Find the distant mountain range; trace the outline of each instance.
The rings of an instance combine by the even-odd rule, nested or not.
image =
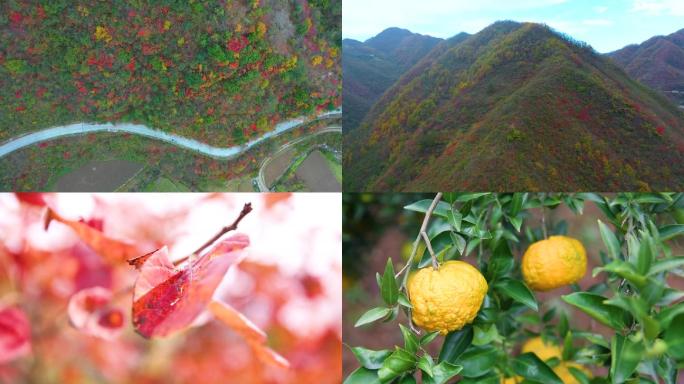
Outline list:
[[[607,54],[614,60],[632,77],[656,89],[664,92],[671,100],[684,107],[684,29],[667,36],[656,36],[638,45],[629,45],[623,49]]]
[[[401,70],[402,65],[376,62],[360,55],[349,57],[354,65],[345,64],[349,50],[343,56],[345,116],[350,112],[348,94],[355,96],[376,77],[369,71],[370,81],[356,76],[364,64],[384,74],[390,73],[379,68],[394,68],[383,84],[396,80],[392,85],[373,88],[376,100],[364,115],[364,108],[352,108],[352,122],[359,125],[346,126],[349,120],[345,118],[344,191],[525,190],[605,190],[684,189],[684,114],[660,93],[631,78],[608,57],[598,54],[590,47],[539,24],[506,21],[496,23],[471,36],[465,35],[440,42],[420,58],[413,54],[403,65],[416,61],[412,67]],[[347,41],[345,47],[354,44],[357,52],[367,49],[370,41],[397,42],[394,33],[362,43]]]
[[[391,85],[395,83],[404,72],[415,64],[438,44],[442,39],[412,33],[408,30],[396,28],[389,28],[376,36],[364,42],[351,39],[344,39],[342,45],[344,54],[342,58],[343,74],[345,81],[343,89],[343,125],[345,130],[354,129],[376,101]]]

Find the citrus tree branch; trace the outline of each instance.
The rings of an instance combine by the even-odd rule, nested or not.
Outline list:
[[[439,192],[435,197],[425,214],[419,233],[413,243],[411,253],[405,266],[397,273],[395,277],[399,277],[402,273],[407,272],[414,260],[421,238],[423,238],[430,253],[433,260],[433,267],[438,268],[437,261],[426,231],[429,220],[434,210],[441,199],[443,193]],[[401,288],[405,287],[408,276],[408,272],[403,277]]]

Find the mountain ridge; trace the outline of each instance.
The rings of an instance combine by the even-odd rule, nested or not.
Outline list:
[[[342,59],[342,65],[344,81],[343,96],[343,125],[345,130],[353,130],[377,99],[406,71],[443,40],[426,35],[414,34],[408,30],[397,28],[388,28],[377,35],[363,42],[351,39],[344,39],[342,43],[344,53]]]
[[[632,77],[664,93],[669,99],[678,104],[684,106],[684,28],[669,35],[663,36],[655,36],[639,44],[631,44],[621,49],[607,54]]]
[[[677,186],[683,186],[684,172],[670,165],[684,162],[684,115],[660,95],[631,79],[614,64],[588,46],[539,24],[505,21],[496,23],[452,46],[441,44],[406,73],[378,100],[353,135],[345,135],[345,190],[385,190],[424,191],[440,189],[523,190],[551,190],[620,188],[643,189],[671,186],[669,179],[676,175]]]

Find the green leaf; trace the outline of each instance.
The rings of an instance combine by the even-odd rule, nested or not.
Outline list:
[[[610,372],[613,383],[622,383],[630,377],[636,368],[641,358],[642,352],[642,348],[640,343],[633,342],[630,338],[626,338],[619,334],[615,334],[611,343],[611,363]]]
[[[473,200],[478,198],[484,196],[490,195],[492,193],[462,193],[464,194],[459,194],[456,198],[456,202],[465,202]]]
[[[417,212],[426,213],[432,203],[433,200],[429,199],[425,199],[406,206],[405,205],[404,209]],[[451,211],[451,207],[447,202],[439,201],[433,212],[434,215],[440,216],[448,219],[448,213]]]
[[[577,368],[571,366],[567,366],[569,371],[575,378],[580,384],[589,384],[590,380],[588,376],[581,370]]]
[[[570,360],[574,352],[572,331],[568,331],[565,335],[563,341],[565,342],[563,343],[562,358],[564,360]]]
[[[492,369],[498,357],[498,350],[490,346],[485,347],[471,347],[459,357],[459,362],[463,367],[462,375],[466,377],[475,377],[483,375]]]
[[[627,314],[624,310],[603,303],[608,299],[603,296],[585,292],[576,292],[571,294],[562,296],[562,298],[565,302],[578,308],[596,320],[616,330],[622,330],[625,326],[625,318]]]
[[[618,241],[613,232],[600,220],[598,220],[599,230],[604,244],[605,244],[610,256],[614,259],[618,259],[620,254],[620,246]]]
[[[631,313],[641,324],[644,330],[645,335],[648,340],[652,340],[660,333],[660,324],[653,318],[649,314],[649,306],[642,298],[635,296],[626,297],[621,295],[617,295],[603,303],[621,308]]]
[[[487,279],[490,282],[509,273],[514,268],[514,259],[507,242],[503,241],[496,248],[493,253],[486,271]]]
[[[667,354],[679,362],[684,361],[684,314],[680,314],[673,319],[669,328],[666,329],[664,333],[664,340],[667,345]]]
[[[450,209],[447,216],[448,216],[449,223],[451,224],[456,231],[460,231],[461,229],[462,215],[458,210],[454,209]]]
[[[398,384],[415,384],[417,383],[416,380],[413,375],[408,375],[403,377],[402,378]]]
[[[538,305],[535,296],[523,282],[516,280],[507,279],[499,281],[495,284],[495,288],[497,288],[500,294],[507,296],[518,302],[523,304],[535,311],[538,311]]]
[[[681,314],[684,314],[684,302],[680,302],[671,307],[665,308],[660,311],[656,317],[660,324],[662,329],[668,329],[670,326],[674,318]]]
[[[403,306],[409,308],[413,308],[410,302],[406,296],[405,294],[400,292],[399,295],[398,299],[398,303]]]
[[[377,307],[368,311],[362,315],[356,323],[355,326],[356,327],[362,326],[373,322],[386,317],[391,313],[391,309],[383,307]]]
[[[466,247],[466,240],[460,235],[454,232],[450,232],[451,239],[459,254],[462,255]]]
[[[612,261],[608,264],[602,267],[595,268],[593,272],[593,276],[595,276],[599,273],[604,271],[613,273],[619,276],[628,280],[638,288],[643,288],[647,282],[647,278],[636,271],[633,265],[624,261],[616,259]]]
[[[662,241],[665,241],[677,236],[684,234],[684,224],[674,224],[672,225],[667,225],[659,228],[659,234]]]
[[[473,378],[469,378],[465,377],[461,378],[458,384],[498,384],[502,382],[498,374],[492,371],[485,375],[480,376]]]
[[[509,214],[511,217],[515,217],[519,213],[522,208],[524,201],[525,193],[514,193],[512,197],[510,206],[509,210]]]
[[[362,366],[370,370],[374,370],[379,369],[386,358],[391,355],[392,351],[390,350],[381,350],[377,351],[368,349],[361,347],[352,347],[351,350],[356,357]]]
[[[399,324],[404,340],[405,344],[405,350],[410,353],[415,354],[419,347],[419,343],[417,337],[407,328],[401,324]]]
[[[459,373],[460,373],[463,367],[459,365],[455,365],[445,361],[443,361],[432,368],[432,377],[427,377],[423,379],[423,384],[443,384],[448,382],[448,381]]]
[[[420,369],[424,372],[429,376],[432,377],[433,375],[433,370],[434,362],[432,358],[429,354],[425,354],[418,360],[417,367]]]
[[[435,331],[427,334],[421,337],[419,343],[421,346],[424,345],[428,344],[433,341],[436,337],[440,335],[440,333],[439,331]]]
[[[561,338],[565,338],[565,337],[569,330],[569,324],[567,314],[565,311],[562,311],[560,317],[558,324],[558,333]]]
[[[397,349],[384,361],[382,366],[378,372],[379,381],[385,382],[389,381],[401,375],[406,372],[413,370],[416,364],[416,358],[414,354],[399,348],[395,348]]]
[[[460,330],[454,331],[447,334],[443,343],[438,360],[440,362],[444,361],[453,362],[465,351],[467,347],[471,345],[474,333],[471,325],[466,325]]]
[[[684,256],[678,256],[674,257],[663,259],[657,261],[652,265],[648,274],[652,275],[671,270],[676,269],[684,265]]]
[[[644,236],[641,241],[639,248],[637,263],[637,272],[641,275],[649,274],[648,273],[653,262],[654,256],[652,252],[653,246],[653,239],[649,236]]]
[[[498,330],[495,324],[480,326],[474,326],[474,335],[473,339],[472,344],[478,346],[488,345],[494,341],[500,339],[500,334],[499,336]]]
[[[555,384],[563,384],[560,378],[555,374],[551,368],[547,365],[532,352],[528,352],[518,356],[518,357],[513,360],[512,366],[515,373],[527,379],[542,383]]]
[[[669,201],[662,195],[651,193],[639,193],[633,200],[639,203],[648,203],[655,204],[666,203],[672,200],[670,199]]]
[[[382,384],[379,378],[376,370],[371,370],[361,367],[356,370],[349,375],[345,380],[343,384]]]
[[[395,273],[392,262],[391,258],[388,257],[385,270],[381,280],[381,294],[383,299],[387,305],[392,306],[396,305],[398,300],[399,292],[398,285],[395,278]]]

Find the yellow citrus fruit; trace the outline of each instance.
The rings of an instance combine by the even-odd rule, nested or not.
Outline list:
[[[547,239],[533,243],[526,251],[522,260],[522,272],[524,280],[529,287],[538,291],[546,291],[577,282],[583,277],[586,271],[587,260],[585,249],[578,240],[564,236],[552,236]]]
[[[519,376],[514,376],[516,377],[506,377],[508,378],[501,377],[500,383],[503,384],[518,384],[522,382],[523,380],[523,378]]]
[[[581,384],[572,374],[569,370],[569,366],[578,369],[586,374],[590,379],[592,376],[591,372],[585,368],[581,365],[573,362],[561,362],[560,364],[553,368],[554,373],[562,380],[564,384]]]
[[[553,358],[561,359],[562,355],[562,349],[553,343],[545,343],[541,337],[536,337],[527,341],[522,348],[521,353],[534,352],[541,360],[546,361]],[[573,362],[561,361],[558,365],[552,368],[554,372],[563,382],[565,384],[580,384],[578,382],[569,370],[569,367],[577,368],[583,372],[588,376],[591,377],[591,372],[579,364]]]
[[[460,329],[465,325],[472,322],[480,308],[488,289],[487,282],[483,276],[476,268],[469,264],[461,261],[447,261],[436,270],[431,267],[422,268],[410,276],[407,285],[410,301],[413,307],[412,317],[415,324],[430,332],[437,331],[443,334]]]
[[[560,348],[552,343],[545,343],[541,337],[534,337],[525,342],[521,349],[521,353],[534,352],[542,361],[546,361],[554,357],[561,358],[562,352]]]

